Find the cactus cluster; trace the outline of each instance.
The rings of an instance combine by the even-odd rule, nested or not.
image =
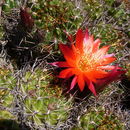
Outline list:
[[[116,0],[79,0],[81,1],[73,0],[70,1],[66,0],[28,0],[30,1],[22,0],[18,1],[12,0],[5,0],[2,5],[2,19],[0,29],[0,129],[5,129],[20,130],[18,129],[26,130],[65,130],[70,129],[74,130],[91,129],[130,129],[129,105],[130,97],[129,98],[130,91],[129,87],[130,79],[130,45],[129,47],[130,35],[129,31],[130,25],[129,23],[130,19],[130,11],[125,0],[120,1]],[[89,94],[84,96],[84,92],[77,91],[67,92],[73,77],[69,79],[59,79],[58,74],[62,69],[57,67],[53,67],[50,63],[64,60],[63,56],[59,50],[57,44],[63,42],[71,48],[71,43],[67,40],[67,37],[74,42],[75,35],[78,28],[85,28],[87,27],[94,36],[94,37],[102,39],[102,43],[100,48],[105,45],[110,45],[111,47],[108,53],[115,53],[117,58],[116,63],[126,69],[127,73],[122,77],[121,81],[110,84],[108,87],[95,98],[94,96]],[[73,34],[74,38],[72,38],[69,34]]]

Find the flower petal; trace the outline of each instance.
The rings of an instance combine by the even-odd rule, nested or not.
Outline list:
[[[108,65],[104,66],[99,66],[98,68],[105,70],[111,70],[115,69],[116,66],[113,66]]]
[[[107,52],[109,48],[109,46],[105,46],[101,48],[96,52],[94,54],[95,58],[98,58],[99,59],[103,57]]]
[[[84,38],[83,46],[84,44],[83,48],[84,46],[84,53],[88,53],[88,54],[92,52],[93,48],[93,44],[94,40],[93,36],[89,36],[89,38],[88,39]]]
[[[77,76],[73,76],[75,77],[73,78],[71,83],[70,90],[69,91],[73,89],[77,82]]]
[[[106,77],[102,79],[97,80],[96,85],[95,83],[96,87],[96,90],[99,92],[103,90],[106,86],[107,85],[112,82],[121,78],[121,75],[126,73],[126,71],[124,71],[121,67],[115,66],[115,67],[112,71],[108,73],[107,77]]]
[[[87,72],[85,73],[85,77],[91,81],[94,82],[98,81],[96,80],[98,79],[106,77],[108,74],[109,73],[102,70],[92,70],[94,71]]]
[[[75,58],[75,56],[71,47],[72,46],[69,46],[61,43],[60,42],[59,47],[65,57],[69,57],[73,59]]]
[[[85,84],[84,78],[82,74],[80,74],[79,76],[78,74],[77,81],[81,92],[82,91],[83,91]]]
[[[74,45],[73,43],[72,45],[72,49],[74,54],[76,58],[76,59],[80,57],[80,52],[79,54],[78,50]]]
[[[81,29],[78,29],[77,33],[76,34],[76,45],[75,43],[76,49],[77,47],[82,54],[83,48],[83,43],[84,35]]]
[[[84,37],[86,40],[89,39],[89,33],[87,28],[85,31],[85,36]]]
[[[70,67],[70,65],[66,62],[62,61],[64,62],[60,61],[62,62],[58,62],[48,63],[51,65],[58,67]]]
[[[96,82],[96,80],[94,76],[95,72],[94,73],[90,72],[86,72],[88,73],[84,73],[85,78],[86,78],[91,81],[94,82]]]
[[[63,70],[60,72],[58,77],[61,78],[68,78],[72,76],[73,75],[74,75],[72,72],[72,68],[68,68],[68,69]]]
[[[91,81],[85,77],[85,80],[88,86],[88,87],[90,90],[94,95],[95,97],[97,95],[96,92],[95,88],[92,82],[93,81]]]
[[[96,39],[94,42],[93,49],[93,53],[97,51],[99,48],[101,42],[100,39]]]
[[[94,76],[93,77],[96,79],[103,78],[107,76],[108,74],[108,72],[102,70],[98,70],[94,72],[96,73],[92,75]]]
[[[94,95],[95,97],[97,94],[95,88],[92,82],[90,80],[90,82],[88,86],[88,87],[90,90]]]
[[[100,65],[106,65],[111,63],[117,59],[114,57],[108,57],[110,58],[106,58],[99,61]]]
[[[107,58],[114,57],[115,55],[113,52],[112,54],[108,54],[102,57],[104,58],[102,59]]]
[[[59,47],[63,54],[65,59],[66,59],[67,63],[72,67],[76,66],[75,65],[76,56],[75,51],[73,46],[72,48],[73,45],[70,46],[62,44],[59,44]],[[74,50],[74,51],[73,52],[73,50]]]

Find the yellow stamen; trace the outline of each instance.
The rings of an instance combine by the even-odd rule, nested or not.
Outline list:
[[[91,57],[87,55],[83,55],[83,57],[82,55],[78,63],[78,66],[81,71],[85,72],[88,71],[86,72],[96,69],[96,61]]]

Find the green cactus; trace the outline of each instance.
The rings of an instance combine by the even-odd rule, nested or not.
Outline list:
[[[72,2],[65,0],[66,1],[50,0],[38,0],[35,2],[30,2],[29,6],[30,5],[35,5],[32,7],[33,17],[34,17],[36,21],[35,21],[38,26],[44,29],[47,33],[46,32],[46,37],[45,39],[46,43],[53,41],[58,38],[58,40],[60,40],[64,41],[65,39],[65,35],[63,31],[71,32],[75,32],[80,26],[82,19],[80,12],[80,9],[73,9],[75,8],[75,4]]]
[[[0,72],[0,87],[1,85],[0,90],[0,98],[1,108],[0,115],[0,119],[15,119],[15,118],[12,114],[11,112],[10,114],[11,109],[10,109],[12,105],[13,101],[13,95],[11,94],[12,92],[12,90],[15,85],[15,82],[16,84],[14,77],[13,79],[13,75],[12,75],[10,70],[8,69],[4,69],[6,68],[2,69],[1,67]],[[8,109],[6,111],[6,107],[7,108],[9,108],[9,112]]]
[[[19,69],[7,69],[1,66],[0,73],[0,126],[2,124],[6,125],[5,120],[16,120],[18,123],[14,129],[14,130],[18,128],[18,125],[22,125],[22,127],[26,127],[30,126],[32,130],[34,129],[47,128],[47,126],[49,130],[59,128],[63,129],[59,125],[67,127],[67,123],[70,123],[72,127],[77,124],[73,130],[91,129],[95,129],[99,130],[104,129],[124,129],[125,124],[122,123],[122,119],[118,118],[119,115],[116,115],[116,111],[112,110],[111,106],[107,106],[110,103],[119,96],[123,97],[122,90],[116,92],[115,94],[111,95],[111,93],[114,93],[116,88],[115,86],[120,86],[116,83],[113,88],[108,88],[99,96],[100,98],[96,103],[90,104],[92,103],[86,101],[84,107],[79,107],[75,108],[73,98],[69,98],[65,96],[62,92],[63,84],[56,84],[55,78],[51,76],[51,70],[47,70],[39,67],[35,68],[36,69],[30,67],[28,71],[26,68]],[[90,31],[94,34],[96,38],[101,38],[104,45],[105,44],[111,44],[112,49],[110,51],[118,52],[119,58],[126,55],[124,47],[122,43],[129,43],[128,39],[129,33],[127,21],[129,21],[130,16],[128,12],[125,7],[124,3],[121,3],[118,7],[114,7],[116,0],[105,0],[105,6],[99,2],[102,0],[84,0],[82,6],[76,6],[76,1],[71,2],[67,0],[63,1],[53,0],[38,0],[34,2],[30,0],[26,5],[31,8],[33,17],[37,26],[45,31],[45,38],[44,42],[45,44],[53,42],[60,40],[66,42],[66,37],[62,30],[64,30],[75,35],[77,28],[81,27],[86,28],[86,25]],[[6,0],[3,9],[5,12],[9,12],[11,8],[16,7],[20,4],[13,0]],[[50,49],[43,47],[47,46],[42,43],[39,46],[43,48],[41,50],[50,52],[57,57],[60,56],[60,52],[54,52],[53,47]],[[113,29],[113,24],[116,20],[116,25],[120,29]],[[101,107],[103,103],[107,103],[106,104],[106,108]],[[108,117],[106,110],[110,109],[110,113]],[[109,23],[105,23],[111,18],[113,19]],[[86,16],[90,17],[85,22]],[[0,36],[2,36],[4,32],[0,32]],[[129,77],[130,73],[128,70],[127,76]],[[54,79],[54,84],[50,83]],[[114,102],[118,103],[118,100],[114,100]],[[52,57],[48,58],[54,61]],[[120,109],[119,105],[115,107]],[[13,63],[12,61],[13,66],[17,66]],[[120,115],[126,117],[126,115],[122,112],[125,115]],[[122,65],[121,61],[118,62]],[[88,104],[89,108],[86,108]],[[84,112],[84,109],[88,111]],[[124,30],[119,30],[122,28]],[[127,117],[128,121],[130,119]],[[126,122],[129,122],[124,119]],[[128,61],[128,59],[124,59]]]
[[[31,72],[29,71],[25,73],[25,74],[20,82],[20,86],[19,87],[23,97],[26,96],[26,97],[24,100],[24,110],[27,115],[29,115],[28,118],[28,119],[33,121],[35,124],[39,126],[43,124],[41,123],[44,121],[51,125],[56,125],[56,123],[64,121],[67,117],[69,110],[71,107],[71,100],[67,101],[67,100],[63,95],[62,97],[61,92],[57,93],[59,91],[61,91],[60,88],[56,88],[55,85],[49,86],[49,83],[52,78],[48,73],[49,72],[45,72],[40,69],[35,70],[37,71]]]
[[[89,110],[89,112],[82,117],[79,121],[78,127],[73,128],[72,130],[77,130],[88,129],[86,130],[93,129],[99,130],[110,129],[117,129],[121,130],[124,129],[123,123],[121,123],[117,117],[111,113],[109,113],[109,116],[104,109],[103,111],[103,108],[99,107],[98,107],[97,108]]]
[[[9,12],[12,8],[16,8],[18,5],[18,1],[12,0],[6,0],[2,3],[4,3],[2,7],[2,8],[5,12]]]

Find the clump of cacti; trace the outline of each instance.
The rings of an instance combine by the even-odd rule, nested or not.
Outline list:
[[[129,112],[129,106],[125,100],[129,100],[129,54],[129,24],[126,22],[129,21],[129,10],[124,3],[116,0],[97,0],[99,1],[92,0],[76,1],[78,0],[67,1],[50,0],[22,1],[18,2],[11,0],[7,0],[3,6],[3,10],[2,15],[3,19],[2,27],[0,36],[3,36],[0,42],[1,51],[0,64],[0,128],[4,129],[6,125],[10,125],[12,129],[30,129],[32,130],[39,129],[55,130],[72,129],[76,130],[83,129],[119,129],[130,128],[128,110]],[[91,65],[87,62],[92,58],[91,64],[96,61],[95,56],[98,55],[100,56],[105,55],[109,60],[110,66],[104,66],[108,75],[104,77],[105,73],[96,71],[92,73],[86,73],[84,77],[80,69],[84,72],[87,67],[86,64],[88,64],[91,70]],[[123,67],[121,68],[116,66],[111,60],[115,60],[113,54],[104,55],[105,51],[95,54],[98,49],[94,50],[93,45],[101,50],[105,44],[105,46],[109,44],[111,47],[108,53],[112,53],[114,52],[117,58],[116,63]],[[76,32],[79,27],[86,28],[86,26],[93,35],[94,33],[94,37],[102,39],[102,45],[99,47],[100,40],[94,41],[86,30],[86,35],[79,29],[78,35],[76,37]],[[68,73],[63,73],[64,67],[72,68],[74,67],[79,69],[75,71],[68,71]],[[107,88],[95,98],[90,92],[91,90],[95,95],[103,87]],[[75,61],[78,63],[78,59],[82,54],[80,68],[77,64],[73,65]],[[121,81],[111,84],[107,87],[108,83],[119,78]],[[92,57],[88,59],[84,56],[90,55],[91,48],[93,51]],[[84,49],[79,45],[84,45],[88,52],[81,53]],[[59,52],[58,42],[63,55]],[[124,73],[127,71],[126,75],[120,75]],[[11,125],[15,123],[15,128]],[[94,87],[96,87],[96,91],[95,93]],[[56,61],[63,61],[62,63]],[[125,72],[121,70],[124,68]],[[76,38],[76,45],[75,42],[75,36]],[[70,34],[73,34],[73,38]],[[63,42],[63,45],[59,40]]]

